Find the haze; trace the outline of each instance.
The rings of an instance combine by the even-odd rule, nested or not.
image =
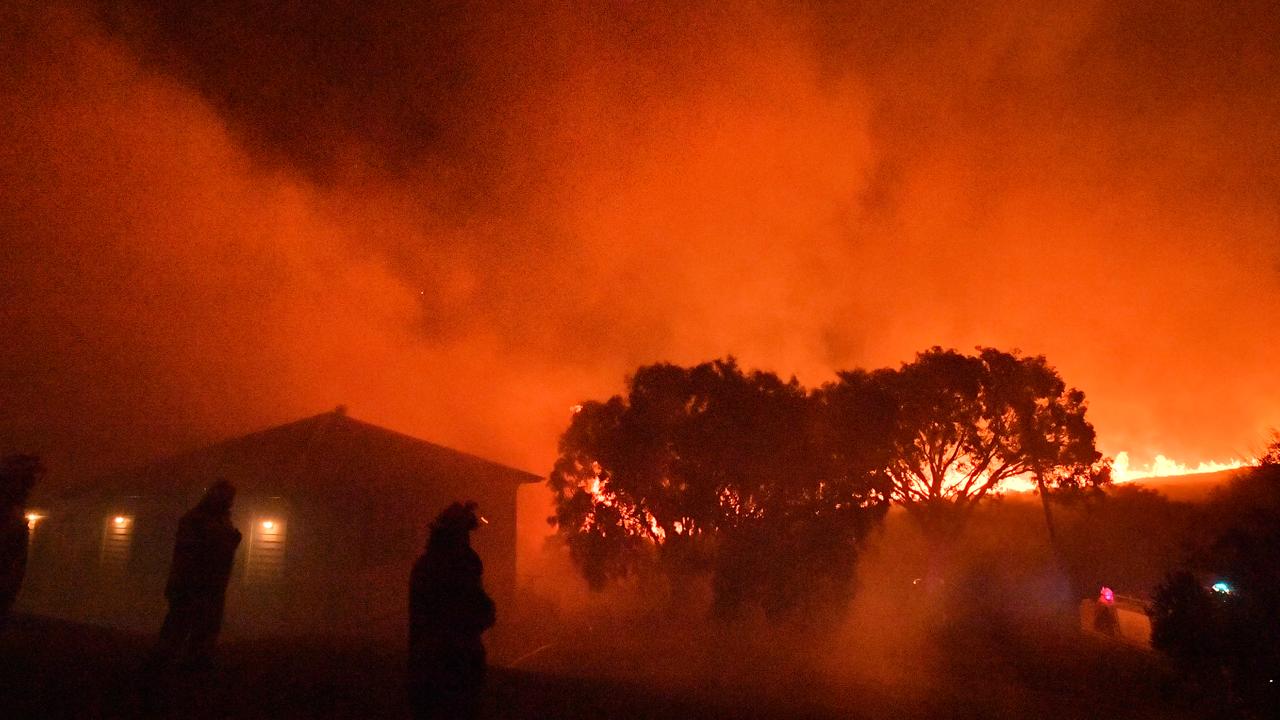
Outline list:
[[[1191,3],[1149,12],[1147,3],[1009,3],[752,4],[702,11],[678,3],[558,4],[553,8],[402,8],[400,3],[302,3],[265,11],[255,3],[187,3],[184,11],[141,0],[113,4],[9,3],[0,13],[0,446],[44,454],[56,472],[91,471],[348,404],[362,419],[543,473],[574,403],[615,393],[638,364],[662,360],[690,363],[725,355],[817,385],[844,367],[895,365],[934,343],[968,350],[978,344],[1041,353],[1088,396],[1101,450],[1145,464],[1159,453],[1188,462],[1249,457],[1280,418],[1280,384],[1273,368],[1280,318],[1280,8],[1273,3]]]

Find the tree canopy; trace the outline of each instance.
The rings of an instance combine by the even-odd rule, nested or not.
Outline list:
[[[1087,419],[1084,392],[1068,387],[1043,356],[1026,357],[990,348],[980,348],[975,356],[934,346],[896,370],[844,372],[821,392],[832,397],[853,396],[863,401],[843,404],[833,420],[841,427],[852,427],[854,437],[866,435],[869,423],[884,446],[864,445],[860,452],[870,451],[888,459],[885,468],[892,482],[894,500],[912,512],[931,530],[955,529],[970,508],[1015,478],[1043,482],[1042,488],[1068,488],[1105,482],[1109,477],[1096,446],[1094,429]]]
[[[819,593],[817,586],[842,586],[852,577],[853,546],[864,530],[887,506],[887,487],[876,483],[870,472],[859,475],[848,462],[834,462],[819,447],[813,400],[794,379],[785,382],[772,373],[742,371],[731,358],[686,368],[664,364],[641,367],[629,381],[627,395],[581,405],[560,442],[560,454],[549,481],[558,505],[554,522],[588,581],[596,587],[652,563],[670,574],[710,571],[718,605],[726,608],[754,602],[779,614]],[[803,561],[820,557],[830,561],[818,569]]]
[[[859,542],[895,500],[923,520],[926,530],[960,525],[968,509],[1016,477],[1041,480],[1043,487],[1071,487],[1104,481],[1082,392],[1068,387],[1042,357],[1024,357],[984,347],[974,356],[934,347],[897,369],[847,371],[814,392],[770,372],[744,372],[732,358],[687,367],[663,364],[640,367],[628,381],[626,394],[579,405],[563,437],[549,484],[555,495],[556,515],[551,519],[589,583],[595,588],[648,567],[678,578],[689,573],[710,573],[716,604],[723,609],[756,603],[772,614],[847,597]]]

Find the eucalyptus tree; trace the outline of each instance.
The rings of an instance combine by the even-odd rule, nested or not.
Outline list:
[[[693,573],[710,575],[717,607],[725,612],[754,603],[775,617],[799,608],[847,598],[857,544],[888,506],[887,487],[830,453],[818,400],[797,383],[766,372],[745,372],[730,358],[687,367],[664,364],[641,367],[628,381],[626,394],[579,406],[560,441],[559,456],[548,482],[557,502],[553,523],[588,582],[595,587],[649,568],[681,581]]]
[[[974,356],[935,346],[896,369],[843,372],[821,391],[834,409],[833,424],[850,437],[880,436],[884,443],[853,442],[858,452],[873,451],[882,460],[894,501],[905,507],[932,539],[943,544],[957,536],[975,506],[1016,480],[1034,484],[1041,494],[1052,540],[1053,526],[1047,498],[1053,490],[1097,485],[1110,481],[1106,465],[1096,447],[1096,433],[1087,419],[1084,392],[1068,386],[1042,356],[1027,357],[990,348],[980,348]]]

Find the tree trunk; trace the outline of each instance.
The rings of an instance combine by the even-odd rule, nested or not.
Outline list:
[[[1050,504],[1050,500],[1047,487],[1041,474],[1036,473],[1036,481],[1042,503],[1051,550],[1057,560],[1061,561],[1057,539],[1056,528],[1054,523]]]
[[[1061,599],[1063,619],[1073,618],[1075,613],[1075,599],[1073,593],[1074,583],[1068,570],[1065,556],[1060,546],[1051,508],[1048,488],[1041,475],[1036,473],[1036,482],[1041,498],[1053,564],[1059,575],[1060,580],[1067,584],[1062,590],[1066,594]]]

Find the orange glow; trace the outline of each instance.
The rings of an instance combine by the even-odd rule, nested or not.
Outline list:
[[[1128,453],[1123,451],[1116,454],[1113,462],[1112,477],[1117,482],[1126,482],[1149,478],[1179,476],[1212,473],[1249,467],[1254,463],[1240,460],[1232,460],[1224,462],[1210,461],[1202,461],[1195,465],[1187,465],[1171,459],[1161,454],[1157,454],[1151,463],[1142,467],[1136,467],[1131,465]]]
[[[267,531],[272,531],[275,527],[275,522],[271,520],[267,520],[262,522],[262,528]]]
[[[633,536],[643,536],[656,543],[660,544],[666,540],[666,532],[651,513],[634,503],[620,497],[616,492],[609,488],[609,484],[599,463],[592,463],[593,476],[579,486],[591,496],[595,505],[616,510],[619,514],[624,531]],[[593,519],[589,516],[581,530],[588,531],[593,527]]]
[[[113,524],[120,528],[129,524],[129,518],[122,516],[116,516],[113,520]]]
[[[718,500],[721,507],[729,511],[730,516],[741,518],[760,518],[763,511],[758,507],[753,499],[749,497],[744,500],[738,493],[728,488],[722,488],[718,494]]]
[[[1188,11],[1164,18],[1160,36],[1192,42],[1151,63],[1154,43],[1114,30],[1107,2],[1059,14],[1060,3],[939,4],[935,13],[904,12],[897,3],[731,3],[711,12],[634,2],[600,14],[544,11],[466,13],[475,30],[458,35],[457,73],[440,73],[414,30],[432,23],[387,23],[358,66],[404,68],[372,83],[357,73],[324,76],[316,42],[281,43],[232,15],[224,18],[245,54],[164,41],[148,49],[152,27],[124,34],[92,12],[38,2],[2,30],[9,82],[0,84],[7,145],[0,157],[0,222],[15,251],[6,256],[6,363],[40,369],[4,386],[4,430],[40,424],[31,435],[104,464],[150,460],[194,442],[234,436],[349,402],[358,418],[544,474],[573,401],[616,393],[625,374],[653,358],[688,363],[728,354],[815,386],[841,368],[893,366],[933,343],[967,349],[979,343],[1046,354],[1068,382],[1087,391],[1101,451],[1133,454],[1117,481],[1172,472],[1138,450],[1160,446],[1180,473],[1234,466],[1198,460],[1225,457],[1280,421],[1272,358],[1255,350],[1280,344],[1273,163],[1256,148],[1277,147],[1275,44],[1266,25]],[[302,113],[314,88],[332,88],[323,113]],[[290,82],[264,85],[255,71],[277,64]],[[426,77],[468,77],[441,97]],[[646,536],[663,529],[631,510]],[[1252,48],[1245,63],[1220,48]]]
[[[35,512],[28,512],[25,516],[29,530],[34,530],[39,522],[45,518],[45,515]]]

